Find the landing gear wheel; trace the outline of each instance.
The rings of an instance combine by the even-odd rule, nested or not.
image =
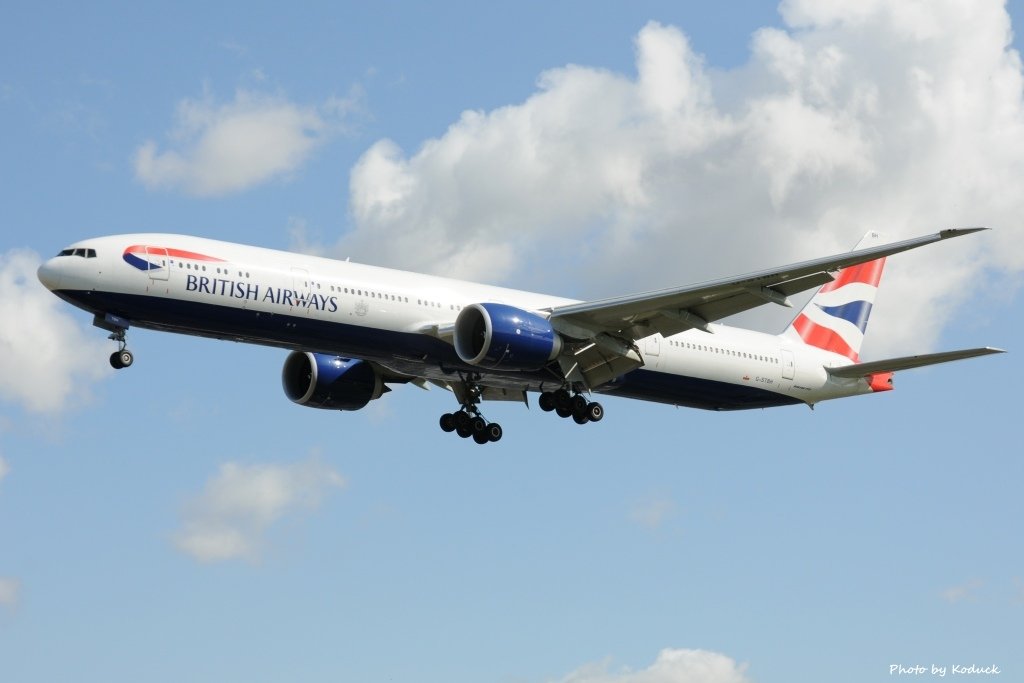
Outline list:
[[[567,408],[560,407],[556,407],[555,411],[559,417],[566,418],[571,417],[572,413],[571,409]]]
[[[454,416],[450,413],[446,413],[441,416],[439,421],[440,427],[444,432],[449,433],[455,430],[456,428]]]
[[[599,403],[593,402],[588,405],[586,412],[589,421],[594,422],[599,422],[603,417],[604,413],[603,406]]]
[[[571,402],[571,408],[574,414],[582,414],[587,409],[588,403],[587,399],[582,395],[578,394],[573,396]]]
[[[585,412],[573,412],[572,416],[574,421],[577,424],[585,424],[590,420]]]
[[[490,440],[487,434],[483,431],[473,432],[473,440],[478,444],[482,445],[488,443]]]
[[[477,416],[471,419],[470,428],[474,434],[479,434],[483,433],[486,429],[488,423],[481,417]]]
[[[118,369],[126,368],[132,365],[134,358],[132,353],[126,349],[121,350],[113,353],[109,358],[110,364],[113,368]]]
[[[489,441],[496,442],[500,440],[503,434],[503,431],[500,425],[496,423],[490,423],[487,427],[484,433],[487,435]]]
[[[553,394],[545,391],[541,393],[538,402],[541,409],[545,412],[549,412],[555,409],[555,400]]]
[[[472,429],[467,426],[457,426],[455,430],[458,435],[462,438],[468,438],[473,435]]]
[[[571,411],[572,405],[572,397],[566,389],[560,389],[553,392],[554,406],[555,404],[556,409],[569,410]]]

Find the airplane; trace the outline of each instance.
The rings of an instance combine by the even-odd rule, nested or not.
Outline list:
[[[453,392],[460,408],[439,418],[440,429],[483,444],[501,440],[503,428],[482,416],[480,402],[494,400],[529,402],[528,393],[539,393],[539,408],[581,424],[601,421],[605,408],[590,398],[597,394],[720,411],[803,404],[813,407],[820,401],[892,390],[895,371],[1002,352],[988,347],[861,362],[859,352],[887,256],[987,229],[962,227],[884,245],[878,232],[869,232],[853,251],[699,284],[584,302],[560,297],[191,236],[153,233],[106,236],[76,242],[39,266],[38,279],[58,297],[93,314],[93,322],[119,344],[109,361],[116,370],[133,365],[134,355],[127,349],[126,332],[134,327],[278,347],[291,351],[283,362],[282,383],[285,395],[300,406],[346,411],[361,409],[396,385],[438,386]],[[818,289],[782,334],[770,334],[719,324],[717,320],[763,305],[793,306],[790,296]]]

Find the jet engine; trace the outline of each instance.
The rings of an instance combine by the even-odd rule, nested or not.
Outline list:
[[[295,403],[308,407],[339,410],[359,410],[388,391],[379,372],[370,363],[360,360],[309,352],[293,351],[285,360],[282,373],[282,384],[287,397]]]
[[[562,341],[547,319],[537,315],[509,305],[493,303],[467,305],[459,314],[455,322],[454,341],[456,353],[465,363],[492,369],[519,370],[537,370],[558,356],[562,349]]]

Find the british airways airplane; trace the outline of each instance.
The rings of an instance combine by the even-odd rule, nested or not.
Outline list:
[[[95,315],[93,324],[110,332],[119,349],[109,357],[114,369],[131,366],[135,357],[126,347],[126,331],[135,327],[273,346],[290,350],[282,369],[284,394],[300,405],[321,409],[359,410],[397,384],[435,385],[452,391],[461,408],[440,418],[441,429],[483,444],[501,439],[502,426],[484,419],[479,406],[485,400],[527,401],[528,392],[538,392],[540,408],[581,424],[600,421],[605,413],[594,393],[714,410],[736,410],[798,404],[891,390],[894,371],[1001,352],[987,347],[860,363],[859,353],[885,261],[891,255],[983,229],[948,229],[932,235],[886,244],[873,231],[851,252],[695,285],[586,302],[433,276],[175,234],[134,234],[100,237],[75,243],[39,267],[38,279],[59,297]],[[766,304],[792,306],[789,296],[819,288],[781,336],[716,324],[722,318]]]

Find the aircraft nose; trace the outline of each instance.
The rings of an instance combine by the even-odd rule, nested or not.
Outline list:
[[[61,278],[60,274],[61,268],[55,263],[55,259],[51,258],[40,265],[37,271],[37,276],[41,283],[51,291],[59,290]]]

